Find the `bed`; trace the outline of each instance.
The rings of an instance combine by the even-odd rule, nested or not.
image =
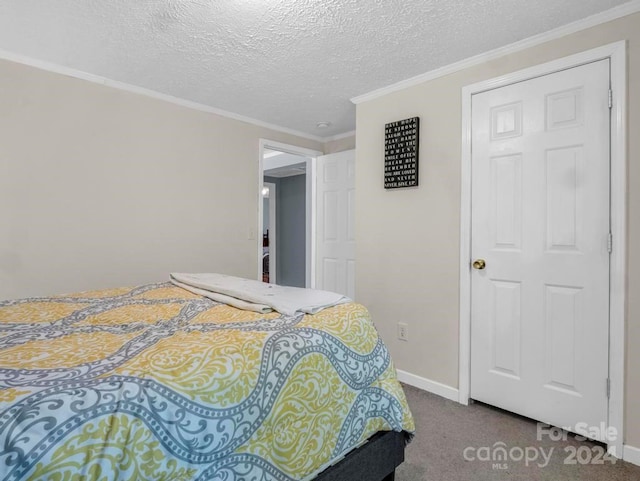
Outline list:
[[[220,303],[168,283],[99,291],[56,297],[0,301],[0,480],[160,480],[173,481],[246,480],[390,480],[403,457],[404,446],[414,429],[413,420],[387,350],[363,306],[350,302],[331,307],[313,315],[251,312]]]

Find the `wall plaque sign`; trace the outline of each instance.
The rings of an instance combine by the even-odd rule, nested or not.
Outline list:
[[[384,189],[418,186],[418,159],[419,137],[419,116],[386,124],[385,125],[385,152]]]

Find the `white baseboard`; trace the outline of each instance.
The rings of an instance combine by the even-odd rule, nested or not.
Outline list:
[[[449,386],[438,382],[427,379],[405,371],[397,369],[397,377],[399,381],[417,388],[440,396],[459,403],[459,393],[458,389]],[[627,462],[640,466],[640,448],[628,445],[623,445],[622,459]]]
[[[640,449],[629,445],[623,445],[623,460],[631,463],[636,465],[640,465]]]
[[[399,381],[420,389],[440,396],[450,400],[458,402],[459,398],[458,389],[446,385],[438,382],[434,381],[397,369],[397,376]]]

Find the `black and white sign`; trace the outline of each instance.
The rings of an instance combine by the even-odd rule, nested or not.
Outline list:
[[[385,160],[384,185],[385,189],[418,186],[418,159],[419,137],[419,117],[415,117],[390,123],[385,125]]]

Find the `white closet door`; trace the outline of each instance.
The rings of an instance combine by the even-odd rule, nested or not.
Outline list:
[[[472,270],[471,397],[525,416],[574,431],[583,423],[593,427],[607,421],[608,336],[609,308],[609,262],[608,241],[610,220],[609,191],[609,60],[604,60],[474,95],[472,99],[472,259],[486,262],[486,267]]]

